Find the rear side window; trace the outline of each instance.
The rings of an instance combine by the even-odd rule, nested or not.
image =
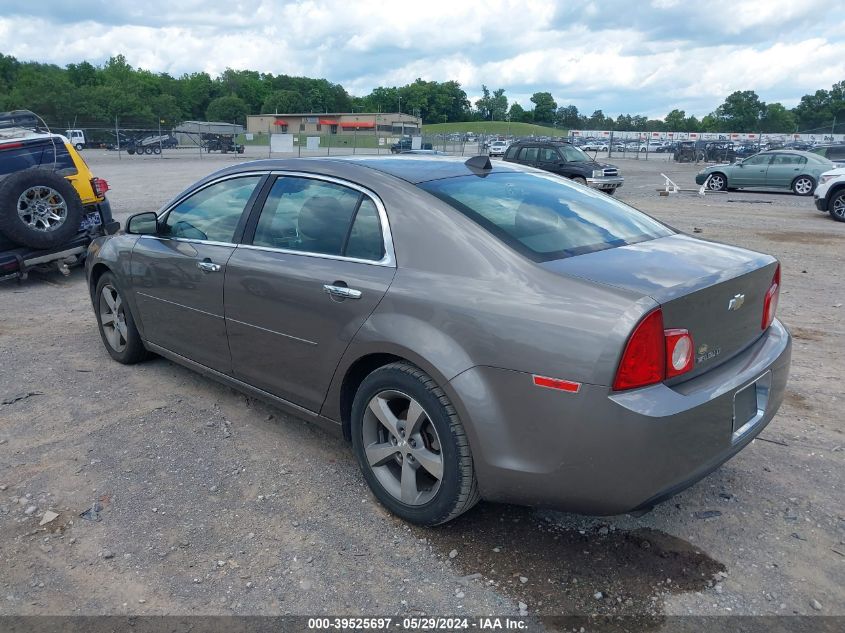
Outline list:
[[[538,147],[524,147],[520,153],[519,160],[526,162],[536,162],[538,154]]]
[[[650,217],[600,192],[586,192],[565,180],[550,174],[512,173],[499,172],[484,177],[466,176],[423,182],[417,186],[446,202],[516,250],[534,261],[548,261],[636,243],[670,235],[674,232]]]
[[[358,191],[339,184],[301,177],[283,176],[276,180],[260,213],[252,245],[289,250],[378,261],[384,256],[384,246],[378,212],[373,201]]]
[[[827,154],[827,158],[831,160],[845,160],[845,145],[840,146],[828,148]]]
[[[511,160],[515,159],[518,151],[519,147],[512,144],[507,150],[504,156],[504,160]]]
[[[40,139],[36,141],[25,141],[17,143],[0,144],[0,175],[7,175],[35,167],[40,167],[58,172],[64,176],[74,175],[77,171],[72,159],[64,143],[58,140],[54,143],[49,140]]]

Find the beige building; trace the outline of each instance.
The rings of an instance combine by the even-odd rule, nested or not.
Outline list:
[[[275,133],[322,135],[336,134],[341,135],[368,134],[383,136],[417,135],[421,132],[422,118],[403,113],[288,113],[283,114],[271,114],[251,115],[247,117],[247,132],[257,135]]]

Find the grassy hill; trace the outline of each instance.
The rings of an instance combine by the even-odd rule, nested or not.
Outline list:
[[[492,121],[473,121],[471,122],[458,122],[423,125],[423,134],[432,134],[472,132],[478,134],[487,134],[506,135],[510,129],[510,135],[521,136],[564,136],[568,134],[568,130],[520,122]]]

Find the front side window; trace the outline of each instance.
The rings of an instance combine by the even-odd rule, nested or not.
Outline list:
[[[312,179],[290,176],[281,176],[275,181],[259,217],[252,245],[288,250],[379,261],[385,253],[379,217],[374,202],[359,191],[339,184]]]
[[[485,177],[463,176],[425,182],[418,185],[467,216],[517,251],[535,261],[548,261],[636,243],[670,235],[673,231],[646,215],[600,192],[585,192],[566,180],[549,174],[517,173],[493,173]]]
[[[561,159],[556,149],[547,147],[545,148],[541,148],[539,158],[540,162],[557,162]]]
[[[175,238],[203,240],[229,243],[233,241],[236,228],[246,206],[261,176],[248,176],[228,179],[208,186],[181,202],[170,211],[164,223],[164,235]]]
[[[511,160],[515,159],[518,151],[519,147],[515,145],[511,145],[507,150],[504,156],[504,160]]]

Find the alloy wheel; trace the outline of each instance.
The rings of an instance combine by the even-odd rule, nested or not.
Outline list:
[[[67,217],[68,211],[67,204],[63,196],[57,191],[50,187],[39,185],[28,188],[21,193],[18,199],[17,209],[18,215],[25,224],[32,229],[44,232],[54,231],[63,225]]]
[[[725,188],[725,182],[723,177],[719,175],[711,175],[708,185],[708,188],[714,191],[720,191]]]
[[[368,404],[363,416],[362,435],[365,455],[370,468],[381,485],[389,494],[402,503],[411,506],[425,505],[437,495],[443,476],[443,458],[440,438],[428,414],[419,402],[404,393],[394,390],[383,390],[375,395]]]
[[[116,289],[112,285],[108,284],[102,287],[99,303],[99,311],[101,326],[106,339],[113,350],[119,353],[127,347],[128,333],[125,312],[121,297]]]
[[[809,194],[813,186],[813,182],[808,178],[799,178],[795,183],[794,188],[796,193],[800,195],[805,195]]]
[[[833,201],[831,212],[833,216],[837,219],[841,221],[845,221],[845,195],[837,195]]]

